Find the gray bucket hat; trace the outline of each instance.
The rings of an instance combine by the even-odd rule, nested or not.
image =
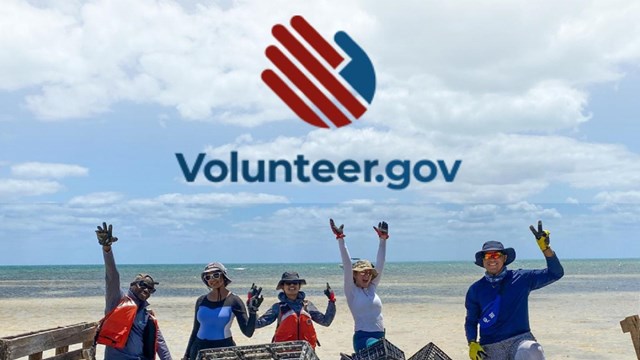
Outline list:
[[[306,280],[302,278],[300,278],[298,273],[296,272],[284,272],[282,275],[281,279],[278,283],[276,289],[277,290],[278,290],[282,289],[285,282],[296,282],[301,284],[302,285],[306,285]]]
[[[224,282],[225,286],[229,284],[232,280],[229,278],[228,273],[226,267],[221,263],[217,262],[213,262],[206,265],[204,269],[201,274],[201,278],[204,283],[208,286],[208,282],[204,279],[204,276],[208,273],[216,272],[217,271],[221,272],[224,278]]]
[[[505,262],[505,266],[513,262],[516,258],[516,251],[512,248],[505,248],[501,242],[495,241],[488,241],[483,244],[482,249],[475,254],[475,264],[481,267],[484,267],[483,263],[483,259],[485,252],[494,251],[499,251],[508,256]]]

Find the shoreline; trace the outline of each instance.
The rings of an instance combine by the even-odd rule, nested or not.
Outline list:
[[[558,294],[532,293],[530,300],[530,320],[533,333],[544,347],[548,359],[594,360],[599,359],[633,359],[635,355],[630,335],[622,332],[619,322],[628,316],[636,314],[640,311],[640,295],[627,293],[601,291],[583,294]],[[425,302],[384,303],[383,311],[388,340],[405,352],[407,359],[431,341],[453,359],[463,359],[468,358],[463,326],[465,313],[464,298],[455,297],[429,298]],[[26,298],[0,299],[0,337],[11,336],[58,326],[97,321],[103,315],[104,297],[81,297],[77,298]],[[159,324],[173,357],[177,359],[182,357],[192,328],[195,297],[160,297],[152,299],[150,308],[154,310],[159,319]],[[353,332],[353,321],[343,298],[338,296],[336,319],[329,328],[315,325],[322,345],[315,350],[320,359],[339,359],[339,352],[352,353],[351,340]],[[276,325],[257,330],[251,339],[244,337],[235,323],[231,328],[237,345],[255,345],[270,342]],[[319,297],[309,297],[324,312],[327,300]],[[260,314],[277,299],[270,296],[265,298]]]

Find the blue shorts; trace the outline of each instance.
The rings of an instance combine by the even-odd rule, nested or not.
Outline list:
[[[367,340],[372,339],[379,339],[384,337],[385,333],[382,331],[374,332],[360,331],[356,331],[353,336],[353,343],[354,351],[357,352],[367,347]]]

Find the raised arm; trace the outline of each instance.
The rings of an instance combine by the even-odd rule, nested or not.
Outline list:
[[[386,256],[386,242],[389,238],[388,231],[388,224],[383,221],[378,224],[378,228],[374,226],[374,230],[375,230],[379,238],[379,244],[376,261],[376,268],[378,275],[375,279],[372,280],[372,283],[377,286],[381,279],[384,268]]]
[[[273,323],[277,318],[279,314],[279,303],[275,303],[261,316],[256,321],[256,329],[258,329],[269,325]]]
[[[308,302],[307,309],[313,320],[315,322],[323,326],[328,327],[332,322],[334,318],[336,313],[336,309],[335,302],[330,300],[328,303],[326,311],[324,314],[318,310],[316,306],[310,301]]]
[[[96,234],[99,244],[102,245],[103,255],[105,267],[105,314],[109,312],[117,306],[124,295],[124,293],[120,287],[120,277],[116,265],[111,245],[114,242],[118,240],[118,238],[112,236],[112,225],[108,225],[103,222],[103,227],[97,226]]]
[[[249,312],[249,316],[247,316],[247,309],[245,305],[241,299],[235,294],[234,303],[232,307],[234,313],[236,317],[240,328],[243,334],[248,337],[252,337],[256,327],[257,312],[257,308],[250,305]]]
[[[550,248],[550,232],[547,230],[543,230],[542,222],[538,220],[538,225],[537,230],[532,224],[530,228],[536,239],[537,244],[545,256],[547,267],[546,269],[530,271],[536,276],[532,276],[531,283],[531,289],[537,289],[547,285],[563,277],[564,273],[564,270],[554,251]]]
[[[355,290],[355,285],[353,281],[353,275],[351,262],[351,258],[345,243],[344,236],[345,238],[344,229],[344,225],[336,226],[333,220],[334,219],[330,219],[330,226],[338,242],[342,262],[344,278],[344,292],[347,299],[351,298],[351,297]]]

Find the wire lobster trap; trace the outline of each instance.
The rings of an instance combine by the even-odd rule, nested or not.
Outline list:
[[[198,360],[266,360],[270,359],[281,360],[319,360],[312,347],[307,341],[301,340],[294,341],[253,345],[240,346],[201,350],[198,354]]]

